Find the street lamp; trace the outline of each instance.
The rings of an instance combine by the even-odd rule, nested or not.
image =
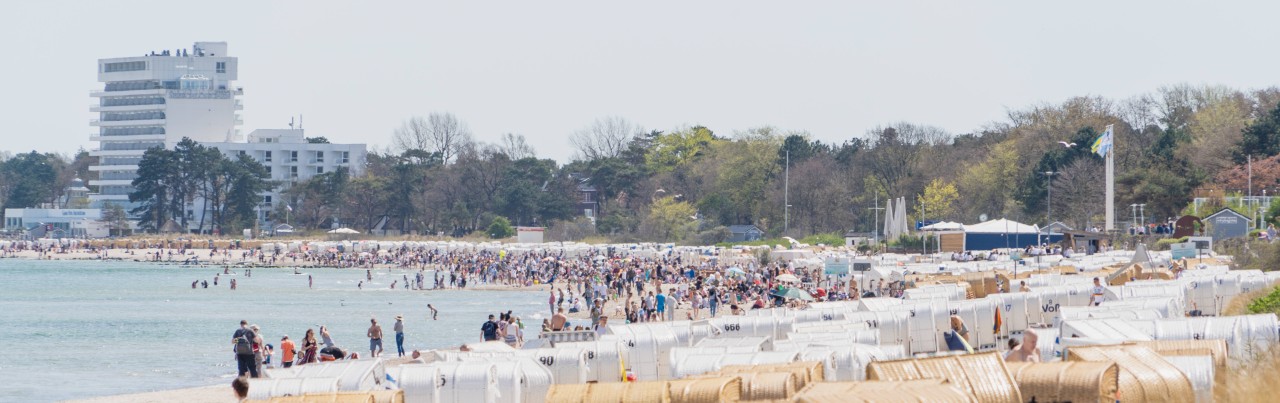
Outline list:
[[[1052,176],[1060,172],[1052,171],[1045,171],[1041,173],[1047,176],[1047,205],[1046,222],[1046,226],[1049,226],[1049,235],[1052,234],[1052,186]]]
[[[880,230],[878,221],[879,215],[879,210],[883,210],[886,208],[879,207],[878,202],[878,193],[875,194],[875,205],[867,209],[874,211],[873,215],[875,224],[874,223],[872,234],[873,232],[873,243],[878,246],[878,234]]]

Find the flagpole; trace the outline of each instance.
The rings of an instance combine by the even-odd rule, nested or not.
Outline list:
[[[1109,124],[1107,132],[1111,132],[1111,136],[1107,139],[1109,143],[1106,153],[1106,162],[1105,175],[1106,183],[1105,188],[1106,198],[1105,205],[1106,209],[1105,220],[1105,230],[1110,231],[1115,230],[1115,226],[1114,189],[1114,155],[1115,157],[1114,134]]]

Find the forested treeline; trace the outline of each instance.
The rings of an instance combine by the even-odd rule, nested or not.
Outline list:
[[[619,117],[602,118],[569,136],[575,155],[568,165],[540,158],[522,136],[507,133],[497,145],[476,141],[460,120],[447,112],[412,118],[395,133],[393,150],[369,155],[366,175],[353,178],[343,172],[327,173],[292,188],[296,222],[319,227],[336,217],[355,228],[369,229],[385,219],[384,228],[457,235],[485,229],[494,217],[507,217],[515,225],[550,225],[550,235],[573,238],[600,234],[616,240],[708,241],[723,237],[725,225],[753,224],[772,234],[801,235],[849,230],[872,231],[876,200],[907,197],[912,219],[976,222],[981,215],[1045,224],[1051,171],[1054,220],[1079,228],[1099,223],[1103,216],[1103,159],[1088,149],[1107,125],[1114,125],[1117,178],[1117,206],[1144,202],[1148,217],[1159,220],[1179,214],[1200,187],[1247,193],[1241,180],[1233,180],[1250,154],[1256,162],[1280,153],[1280,87],[1245,92],[1224,87],[1180,85],[1124,100],[1092,96],[1010,110],[1006,119],[960,134],[922,124],[899,122],[845,135],[845,140],[824,143],[805,131],[763,127],[723,132],[700,126],[650,131]],[[579,216],[577,186],[587,184],[598,191],[598,212],[593,224]],[[1253,182],[1255,195],[1268,188],[1274,194],[1280,182],[1263,178]],[[784,192],[784,173],[789,162],[789,190]],[[784,216],[784,197],[790,201],[789,218]]]
[[[498,216],[513,224],[547,226],[552,237],[574,239],[599,235],[610,239],[706,242],[722,240],[729,225],[754,224],[772,235],[802,235],[850,230],[871,231],[879,211],[872,208],[890,198],[907,197],[911,220],[946,220],[974,223],[982,215],[1045,224],[1051,181],[1053,219],[1078,228],[1099,224],[1103,216],[1103,160],[1088,149],[1107,125],[1114,125],[1118,207],[1142,202],[1149,219],[1160,220],[1183,212],[1198,188],[1246,194],[1248,181],[1244,162],[1254,160],[1253,194],[1280,192],[1280,87],[1246,91],[1217,86],[1177,85],[1127,99],[1088,96],[1009,110],[1006,118],[965,133],[953,133],[921,123],[901,122],[849,133],[820,135],[829,142],[805,131],[767,126],[737,130],[694,126],[665,130],[646,129],[621,117],[602,118],[569,135],[574,157],[567,165],[540,157],[523,135],[507,134],[494,143],[478,141],[461,120],[446,112],[411,118],[392,134],[392,146],[367,155],[363,176],[339,169],[293,185],[271,214],[278,221],[292,205],[291,222],[304,229],[327,229],[337,222],[358,230],[380,229],[429,234],[461,235],[486,230]],[[219,212],[203,226],[247,226],[252,217],[252,190],[271,185],[252,161],[212,160],[193,143],[173,149],[147,151],[161,163],[138,171],[172,183],[150,189],[141,181],[136,199],[146,204],[137,213],[154,227],[162,216],[185,224],[178,202],[200,196]],[[6,207],[29,207],[55,199],[73,176],[91,179],[84,168],[93,161],[83,152],[74,158],[32,153],[9,157],[0,167],[0,194]],[[594,221],[581,216],[581,187],[597,191]]]

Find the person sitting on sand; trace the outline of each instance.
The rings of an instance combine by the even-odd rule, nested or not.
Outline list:
[[[944,332],[944,339],[949,351],[964,351],[972,354],[973,350],[967,339],[970,334],[963,320],[959,316],[953,315],[950,318],[950,329]]]

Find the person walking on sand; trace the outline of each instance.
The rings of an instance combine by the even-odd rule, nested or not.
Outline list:
[[[301,356],[298,362],[299,365],[317,362],[319,346],[313,329],[308,328],[305,333],[302,347]]]
[[[254,356],[253,341],[257,336],[248,326],[247,321],[242,320],[239,327],[233,334],[232,340],[233,350],[237,362],[238,372],[238,376],[244,376],[247,374],[256,379],[259,375],[258,370],[254,362]]]
[[[494,341],[498,340],[498,325],[494,322],[495,316],[491,314],[488,317],[488,321],[484,322],[481,329],[482,333],[482,341]]]
[[[282,358],[281,363],[283,368],[290,368],[292,367],[296,352],[296,344],[285,334],[280,341]]]
[[[254,364],[260,377],[265,377],[264,365],[269,359],[268,352],[265,347],[265,341],[262,335],[260,327],[254,324],[249,326],[255,336],[253,340],[254,354]]]
[[[396,315],[393,327],[395,333],[398,356],[401,357],[405,356],[404,341],[405,336],[404,332],[403,315]]]
[[[371,327],[367,330],[367,335],[370,339],[370,348],[372,357],[378,357],[383,350],[382,339],[382,329],[377,323],[376,318],[371,318]]]

